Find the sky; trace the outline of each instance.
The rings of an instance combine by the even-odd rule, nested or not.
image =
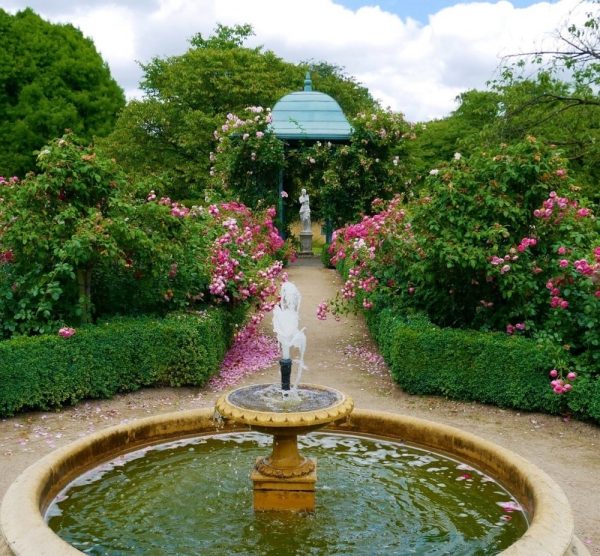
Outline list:
[[[0,7],[12,13],[29,6],[49,21],[74,24],[94,42],[129,99],[143,96],[138,86],[143,73],[139,65],[154,58],[182,54],[188,49],[190,38],[197,33],[209,36],[217,23],[229,25],[250,23],[256,34],[247,42],[248,46],[263,46],[289,62],[324,61],[343,67],[346,73],[365,86],[382,105],[403,113],[409,121],[425,121],[446,116],[457,107],[456,98],[460,93],[473,88],[484,89],[487,81],[497,76],[504,56],[550,47],[556,43],[556,33],[570,22],[581,22],[593,7],[587,0],[554,0],[550,1],[516,0],[462,1],[422,0],[79,0],[0,0]]]

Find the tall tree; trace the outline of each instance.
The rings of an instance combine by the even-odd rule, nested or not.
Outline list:
[[[94,136],[105,136],[111,131],[118,113],[125,104],[123,92],[111,76],[108,68],[91,41],[72,25],[53,24],[43,20],[29,8],[12,15],[0,9],[0,119],[0,175],[22,175],[36,167],[33,152],[69,128],[88,141]]]

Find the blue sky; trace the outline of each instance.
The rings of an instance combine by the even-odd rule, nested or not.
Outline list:
[[[378,5],[381,9],[397,15],[401,17],[410,17],[422,23],[426,23],[429,15],[433,14],[445,8],[453,6],[459,3],[455,1],[441,0],[376,0],[372,1],[364,0],[339,0],[339,3],[351,9],[355,10],[361,7],[371,5]],[[510,3],[517,8],[523,8],[540,2],[533,0],[510,0]],[[467,4],[483,0],[463,0],[461,3]],[[549,0],[549,3],[556,3],[557,0]],[[497,0],[492,0],[491,3],[496,3]]]

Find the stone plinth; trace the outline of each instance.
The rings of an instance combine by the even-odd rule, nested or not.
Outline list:
[[[308,232],[302,231],[300,234],[300,242],[301,244],[300,255],[304,255],[308,254],[312,255],[313,251],[312,250],[312,246],[313,236],[312,232]]]
[[[317,478],[316,469],[316,459],[310,459],[314,466],[313,470],[307,474],[299,477],[281,478],[265,475],[256,469],[252,470],[251,477],[253,484],[253,506],[255,511],[277,511],[314,512],[316,507],[315,488]],[[263,458],[258,458],[256,462],[259,466]]]

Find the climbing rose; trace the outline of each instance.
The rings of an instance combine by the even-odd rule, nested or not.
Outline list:
[[[74,335],[76,331],[74,328],[68,327],[59,328],[58,335],[65,338],[68,338]]]

